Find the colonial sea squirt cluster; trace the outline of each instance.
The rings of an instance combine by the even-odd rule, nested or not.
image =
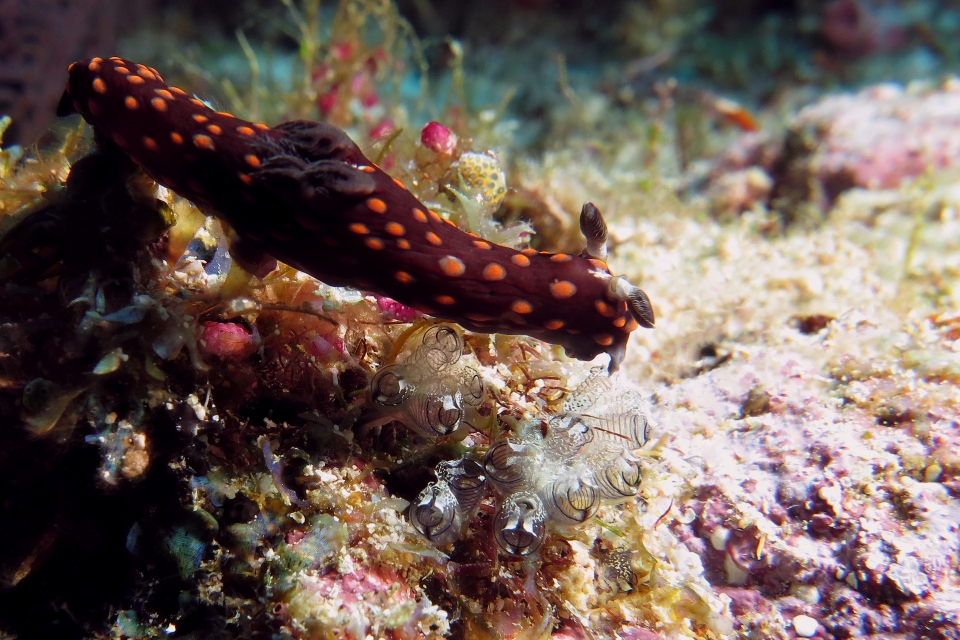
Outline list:
[[[655,314],[645,293],[622,277],[613,277],[606,264],[606,227],[598,210],[588,202],[581,214],[581,227],[589,243],[581,256],[512,250],[465,232],[426,207],[403,186],[366,158],[358,147],[337,127],[309,121],[286,122],[273,128],[215,111],[178,88],[166,85],[156,70],[118,58],[95,58],[71,64],[67,87],[57,111],[62,115],[78,111],[102,137],[113,141],[158,182],[231,224],[243,241],[241,256],[271,255],[327,283],[381,293],[428,314],[458,322],[472,331],[527,335],[564,346],[569,356],[589,360],[602,353],[610,354],[610,371],[615,371],[624,357],[627,339],[636,326],[653,327]]]

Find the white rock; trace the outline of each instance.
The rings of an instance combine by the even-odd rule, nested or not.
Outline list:
[[[818,620],[806,615],[797,615],[792,621],[795,632],[798,636],[806,638],[814,636],[817,632],[819,625]]]

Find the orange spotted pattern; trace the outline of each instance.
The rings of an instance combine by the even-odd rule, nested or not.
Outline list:
[[[71,65],[66,89],[57,110],[60,115],[77,112],[101,134],[99,139],[116,143],[155,180],[228,222],[239,235],[281,260],[331,285],[360,287],[460,323],[470,330],[529,335],[564,346],[569,354],[586,360],[607,352],[613,368],[622,360],[628,335],[637,327],[623,299],[611,293],[615,280],[604,262],[586,255],[554,254],[528,249],[517,251],[471,235],[419,201],[401,182],[378,168],[339,128],[302,120],[271,127],[210,109],[205,102],[163,82],[154,69],[117,58],[96,58]]]

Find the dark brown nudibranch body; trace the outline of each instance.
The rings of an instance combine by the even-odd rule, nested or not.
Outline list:
[[[388,296],[425,313],[457,322],[471,331],[528,335],[566,347],[567,355],[588,360],[603,352],[611,355],[610,370],[620,366],[629,334],[638,326],[653,327],[654,317],[647,295],[621,277],[614,277],[605,263],[606,227],[598,210],[588,202],[581,215],[581,227],[589,243],[581,256],[505,248],[463,231],[428,208],[395,179],[378,168],[342,130],[328,124],[297,120],[272,127],[215,111],[178,88],[166,85],[155,69],[118,58],[95,58],[70,65],[67,87],[57,111],[60,116],[78,111],[100,136],[112,140],[158,182],[229,223],[244,241],[333,286],[350,286]]]

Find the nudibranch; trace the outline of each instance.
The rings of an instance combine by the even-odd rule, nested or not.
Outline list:
[[[79,112],[103,140],[112,140],[154,180],[227,222],[246,244],[334,286],[347,286],[388,296],[430,315],[456,322],[469,330],[487,333],[525,334],[564,347],[569,356],[589,360],[602,353],[610,354],[610,371],[616,370],[624,357],[627,339],[636,326],[653,327],[654,315],[647,294],[621,277],[614,277],[605,263],[607,228],[596,206],[585,204],[579,220],[588,245],[580,255],[509,249],[467,233],[425,206],[400,182],[371,162],[342,130],[328,124],[297,120],[270,127],[214,110],[177,87],[166,85],[157,70],[116,57],[81,61],[71,64],[66,89],[58,106],[58,116]]]

